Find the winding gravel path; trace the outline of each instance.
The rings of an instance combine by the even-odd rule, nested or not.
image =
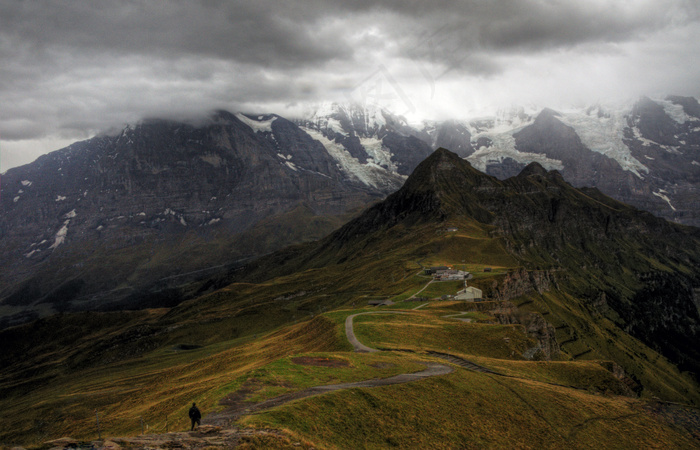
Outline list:
[[[366,380],[339,384],[317,386],[277,397],[252,405],[245,407],[238,406],[208,415],[203,419],[202,423],[215,426],[228,427],[232,426],[235,421],[242,416],[261,412],[284,404],[292,401],[340,390],[356,388],[369,388],[407,383],[430,377],[445,375],[455,371],[452,367],[447,365],[417,361],[426,366],[425,370],[419,372],[402,374],[387,378]]]
[[[361,315],[376,314],[409,314],[405,312],[395,311],[377,311],[375,312],[367,312],[354,314],[347,317],[345,321],[345,332],[348,339],[351,344],[354,348],[354,352],[367,353],[376,352],[380,350],[378,350],[367,346],[361,343],[357,338],[354,332],[353,323],[353,319],[357,316]]]
[[[335,391],[356,388],[367,388],[407,383],[431,377],[449,374],[455,370],[452,366],[435,363],[420,361],[415,361],[426,366],[425,370],[413,373],[401,374],[387,378],[366,380],[354,382],[317,386],[277,397],[252,405],[237,405],[216,413],[209,414],[202,420],[203,424],[229,427],[240,417],[270,409],[292,401]],[[367,353],[380,351],[360,343],[354,333],[353,324],[354,317],[367,314],[409,314],[401,311],[379,311],[354,314],[347,317],[345,323],[345,329],[348,340],[353,345],[355,352]]]

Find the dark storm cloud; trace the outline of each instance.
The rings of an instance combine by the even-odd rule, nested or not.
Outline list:
[[[46,136],[85,137],[100,130],[154,115],[177,117],[198,114],[217,108],[276,111],[281,107],[312,101],[345,98],[379,71],[394,85],[394,91],[440,93],[442,80],[497,81],[503,96],[522,90],[529,74],[522,68],[533,66],[538,73],[561,73],[561,79],[570,77],[566,69],[615,63],[595,70],[614,75],[628,67],[653,67],[659,72],[623,84],[661,89],[672,83],[677,93],[698,92],[696,70],[686,63],[698,52],[697,40],[683,38],[699,34],[700,5],[694,0],[645,1],[499,0],[419,0],[352,1],[344,0],[239,1],[211,0],[149,1],[3,0],[0,6],[0,137],[3,141],[41,138]],[[547,87],[566,89],[561,80],[552,80]],[[611,89],[623,82],[608,80]]]
[[[349,49],[334,45],[315,27],[305,26],[313,23],[313,18],[299,13],[299,9],[281,7],[269,2],[232,2],[160,1],[156,2],[134,1],[106,1],[84,2],[54,0],[50,1],[25,1],[7,2],[1,7],[0,25],[3,35],[20,54],[30,52],[37,58],[51,58],[64,51],[78,51],[96,54],[107,52],[115,54],[157,54],[159,58],[174,58],[188,54],[215,57],[269,65],[311,63],[348,55]]]
[[[657,31],[698,21],[700,5],[695,2],[630,2],[510,0],[493,2],[473,0],[458,2],[414,2],[407,5],[402,2],[389,2],[384,7],[396,14],[390,18],[394,38],[403,42],[400,48],[410,58],[440,62],[479,74],[497,73],[500,69],[494,62],[489,68],[477,55],[488,55],[493,59],[501,56],[542,52],[554,49],[569,49],[587,45],[621,43],[649,36]]]

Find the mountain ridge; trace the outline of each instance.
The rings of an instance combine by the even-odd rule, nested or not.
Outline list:
[[[288,120],[276,114],[247,114],[219,111],[199,122],[180,122],[154,119],[75,144],[2,176],[2,213],[0,217],[0,247],[6,269],[0,276],[1,294],[0,313],[13,324],[61,309],[99,307],[105,295],[113,305],[128,291],[153,292],[154,281],[218,267],[260,255],[289,244],[320,237],[305,226],[324,216],[323,232],[331,232],[349,212],[369,205],[398,190],[415,167],[441,143],[448,143],[475,168],[504,180],[520,173],[532,160],[548,170],[556,169],[569,182],[578,187],[591,186],[626,203],[686,223],[695,223],[700,163],[692,159],[700,144],[697,122],[700,106],[694,98],[672,97],[662,101],[642,98],[633,109],[611,110],[598,106],[571,113],[517,109],[495,117],[468,121],[448,121],[416,127],[376,105],[327,105],[305,119]],[[227,235],[245,233],[262,220],[286,214],[303,204],[308,206],[306,217],[297,214],[283,234],[291,240],[270,240],[268,248]],[[84,270],[89,256],[103,255],[100,263],[129,259],[128,248],[135,257],[123,267],[112,267],[116,282],[101,281],[98,273]],[[164,263],[172,254],[195,254],[190,258],[176,257],[182,267],[170,269]],[[167,288],[173,303],[189,296]],[[128,303],[134,308],[146,297],[137,293]],[[197,253],[203,243],[211,259]],[[34,303],[29,314],[17,306]],[[159,276],[149,280],[149,271]]]
[[[188,426],[187,410],[193,400],[206,412],[267,399],[338,379],[354,381],[416,371],[416,359],[461,358],[508,376],[497,378],[457,366],[451,375],[372,392],[352,390],[299,401],[236,422],[288,430],[319,445],[346,439],[354,449],[369,440],[384,446],[388,429],[375,433],[377,423],[400,427],[406,446],[415,446],[416,437],[427,447],[439,442],[452,447],[479,440],[504,446],[593,444],[610,435],[622,446],[642,442],[692,442],[694,431],[673,427],[647,411],[682,407],[700,404],[700,389],[695,375],[698,311],[692,292],[700,283],[694,271],[700,257],[698,229],[671,223],[613,200],[595,190],[573,188],[558,174],[533,163],[515,177],[503,180],[481,173],[456,154],[441,148],[420,164],[401,189],[318,241],[289,247],[239,267],[223,282],[212,277],[215,288],[172,306],[138,311],[100,312],[66,312],[0,332],[8,350],[0,355],[0,405],[10,418],[1,440],[19,443],[69,435],[93,439],[96,409],[105,436],[139,435],[139,417],[158,431]],[[464,286],[465,280],[434,282],[424,268],[446,264],[472,273],[469,286],[483,291],[482,302],[442,300]],[[381,353],[354,353],[343,332],[345,321],[355,313],[355,336]],[[439,414],[438,423],[415,427],[414,421]],[[393,300],[396,304],[370,307],[376,301]],[[472,411],[466,420],[454,408]],[[493,433],[505,424],[511,434]],[[322,436],[310,424],[324,424]],[[466,434],[444,433],[445,426]]]
[[[547,172],[537,163],[531,164],[517,176],[502,181],[478,171],[457,155],[445,149],[439,149],[417,167],[401,189],[317,243],[264,258],[248,267],[253,276],[242,280],[259,282],[267,276],[279,276],[303,270],[360,259],[388,247],[404,245],[412,232],[426,226],[443,230],[456,225],[481,227],[508,253],[528,269],[558,273],[559,284],[582,301],[589,314],[614,324],[668,356],[682,367],[696,374],[700,373],[700,354],[693,343],[700,342],[700,313],[694,293],[700,285],[700,279],[691,269],[700,265],[700,229],[672,223],[618,202],[592,189],[580,190],[573,187],[556,171]],[[265,273],[261,278],[254,273]]]

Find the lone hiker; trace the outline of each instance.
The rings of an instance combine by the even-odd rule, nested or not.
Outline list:
[[[195,423],[198,427],[200,425],[201,413],[194,402],[193,402],[192,406],[189,410],[189,416],[191,420],[192,425],[191,426],[191,431],[193,431],[195,427]]]

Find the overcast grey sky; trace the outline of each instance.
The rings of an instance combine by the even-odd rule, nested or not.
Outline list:
[[[412,120],[480,115],[510,104],[536,104],[550,107],[671,94],[700,96],[700,3],[696,0],[501,0],[428,1],[272,0],[238,1],[202,0],[165,1],[89,0],[0,0],[0,171],[94,134],[154,115],[177,118],[201,114],[216,108],[293,115],[303,114],[311,103],[327,101],[377,101]]]

